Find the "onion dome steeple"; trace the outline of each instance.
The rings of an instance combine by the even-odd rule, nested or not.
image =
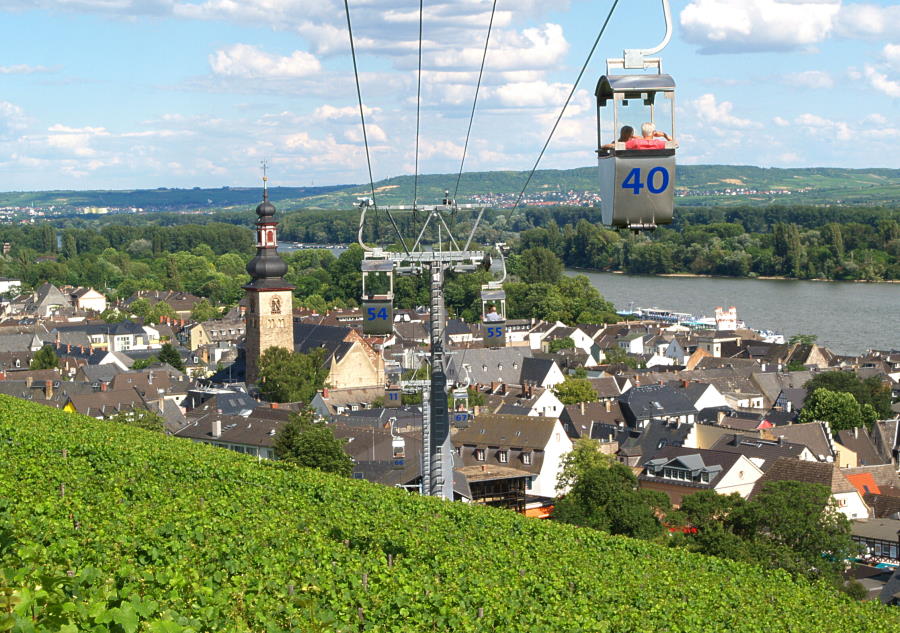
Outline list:
[[[287,265],[277,252],[277,223],[274,219],[276,209],[268,198],[266,167],[264,162],[263,167],[263,202],[257,206],[256,211],[258,218],[256,223],[257,241],[257,254],[248,264],[246,270],[254,280],[244,288],[255,289],[292,289],[293,287],[282,279],[288,269]]]

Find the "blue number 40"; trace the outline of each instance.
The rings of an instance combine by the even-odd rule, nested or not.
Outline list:
[[[648,171],[646,185],[642,182],[640,168],[633,168],[627,175],[621,184],[621,188],[626,189],[631,189],[634,195],[638,195],[642,189],[646,186],[649,192],[655,194],[661,193],[667,189],[669,185],[670,178],[668,170],[662,166],[657,166]]]

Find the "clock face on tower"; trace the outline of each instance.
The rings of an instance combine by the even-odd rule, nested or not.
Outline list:
[[[271,300],[270,305],[270,314],[281,314],[281,300],[278,296],[274,296]]]

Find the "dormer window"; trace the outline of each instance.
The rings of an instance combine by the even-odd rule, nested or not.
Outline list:
[[[503,464],[508,463],[509,459],[509,455],[508,450],[502,449],[497,452],[498,461]]]
[[[531,465],[532,463],[532,455],[531,451],[527,451],[522,453],[521,457],[523,465]]]
[[[481,448],[476,448],[474,451],[474,456],[477,461],[484,461],[485,459],[485,449]]]

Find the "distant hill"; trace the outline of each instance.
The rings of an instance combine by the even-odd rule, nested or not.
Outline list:
[[[256,459],[240,453],[60,411],[0,394],[0,567],[5,601],[0,621],[8,631],[106,631],[176,633],[200,631],[406,631],[528,631],[554,633],[669,631],[686,633],[767,631],[883,633],[900,631],[900,611],[877,603],[855,603],[829,587],[752,566],[581,528],[526,518],[509,511],[425,498],[405,491]]]
[[[900,169],[795,168],[791,169],[717,165],[679,165],[677,172],[678,204],[696,206],[742,204],[765,205],[773,202],[803,204],[876,204],[896,206],[900,197]],[[259,188],[224,188],[214,189],[166,189],[115,191],[64,191],[0,193],[0,206],[46,206],[137,207],[149,210],[216,209],[254,206],[261,196]],[[371,196],[368,183],[319,187],[277,187],[270,189],[270,198],[284,208],[350,208],[358,198]],[[457,198],[460,202],[471,201],[474,196],[497,195],[509,202],[520,192],[528,173],[521,171],[466,172],[461,179]],[[528,198],[544,196],[551,198],[553,192],[596,192],[596,167],[583,167],[569,170],[537,170],[526,193]],[[376,201],[380,204],[410,204],[413,196],[414,180],[413,176],[398,176],[376,182]],[[430,174],[418,176],[419,202],[435,202],[441,200],[445,190],[454,191],[457,174]]]

